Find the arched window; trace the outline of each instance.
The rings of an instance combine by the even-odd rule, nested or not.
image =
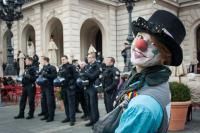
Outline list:
[[[196,35],[197,43],[197,59],[199,63],[200,61],[200,25],[197,29]]]
[[[197,67],[197,73],[200,74],[200,24],[197,29],[196,35],[197,43],[197,58],[198,62]]]
[[[102,52],[103,47],[102,40],[103,42],[102,32],[101,28],[96,20],[92,18],[93,19],[87,19],[83,24],[81,28],[80,35],[81,44],[80,42],[81,52],[81,57],[83,60],[86,55],[87,55],[89,47],[92,44],[94,46],[98,53],[99,51],[103,56],[103,50]]]

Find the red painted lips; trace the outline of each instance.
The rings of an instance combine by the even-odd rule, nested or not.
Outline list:
[[[138,58],[147,57],[145,55],[138,51],[134,50],[134,55],[136,59]]]

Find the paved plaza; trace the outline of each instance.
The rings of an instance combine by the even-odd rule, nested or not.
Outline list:
[[[92,131],[90,127],[85,127],[84,125],[89,121],[85,121],[79,118],[82,116],[82,112],[81,114],[77,114],[76,119],[77,122],[76,123],[74,127],[69,126],[69,123],[61,123],[61,122],[65,117],[64,111],[60,111],[59,109],[56,110],[55,119],[55,121],[54,122],[46,123],[45,121],[41,121],[39,116],[38,118],[37,114],[41,111],[40,110],[39,108],[36,109],[35,118],[31,120],[22,119],[20,120],[16,120],[12,118],[18,113],[18,105],[14,105],[10,106],[0,107],[0,133],[92,133]],[[101,114],[101,116],[105,114],[105,112],[104,105],[102,100],[101,99],[99,103],[99,107]],[[26,111],[27,112],[28,111],[27,108]]]
[[[43,121],[41,121],[39,117],[35,115],[35,119],[29,120],[24,119],[20,120],[16,120],[12,118],[17,114],[18,110],[18,106],[14,105],[10,106],[0,107],[0,133],[92,133],[92,129],[84,126],[87,122],[80,119],[80,118],[82,114],[77,114],[77,121],[75,126],[73,127],[69,126],[69,124],[59,122],[65,118],[64,112],[59,110],[56,110],[55,121],[50,123],[47,123]],[[169,132],[172,133],[200,133],[200,110],[196,110],[194,111],[193,112],[193,119],[191,122],[187,123],[185,130],[180,132]],[[100,100],[99,105],[100,113],[101,111],[101,116],[105,114],[104,103],[103,105],[103,100]],[[37,108],[36,113],[37,114],[39,113],[40,109]]]

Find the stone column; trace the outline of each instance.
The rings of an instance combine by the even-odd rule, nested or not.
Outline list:
[[[80,33],[79,24],[76,22],[79,22],[79,4],[79,0],[72,0],[74,1],[67,0],[63,0],[63,5],[66,7],[63,10],[63,12],[66,12],[63,15],[63,26],[64,44],[63,43],[64,50],[64,54],[70,56],[71,51],[73,51],[74,57],[79,59],[80,57]]]
[[[43,55],[44,55],[44,53],[45,49],[43,43],[42,45],[42,41],[45,37],[45,35],[41,33],[45,33],[46,32],[41,32],[46,28],[42,26],[43,17],[42,14],[42,8],[40,4],[39,4],[35,6],[34,7],[34,21],[35,19],[34,23],[35,27],[34,26],[35,30],[35,49],[36,53],[39,57]]]

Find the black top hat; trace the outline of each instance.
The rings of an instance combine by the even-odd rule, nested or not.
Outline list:
[[[158,10],[150,17],[148,21],[147,22],[144,18],[140,17],[135,21],[132,22],[132,28],[135,35],[137,35],[138,32],[146,32],[152,35],[156,38],[163,44],[166,46],[171,53],[172,54],[171,61],[171,66],[178,66],[181,64],[183,57],[182,49],[181,49],[180,45],[184,38],[186,34],[185,28],[181,21],[174,15],[171,13],[167,11],[162,10]]]

